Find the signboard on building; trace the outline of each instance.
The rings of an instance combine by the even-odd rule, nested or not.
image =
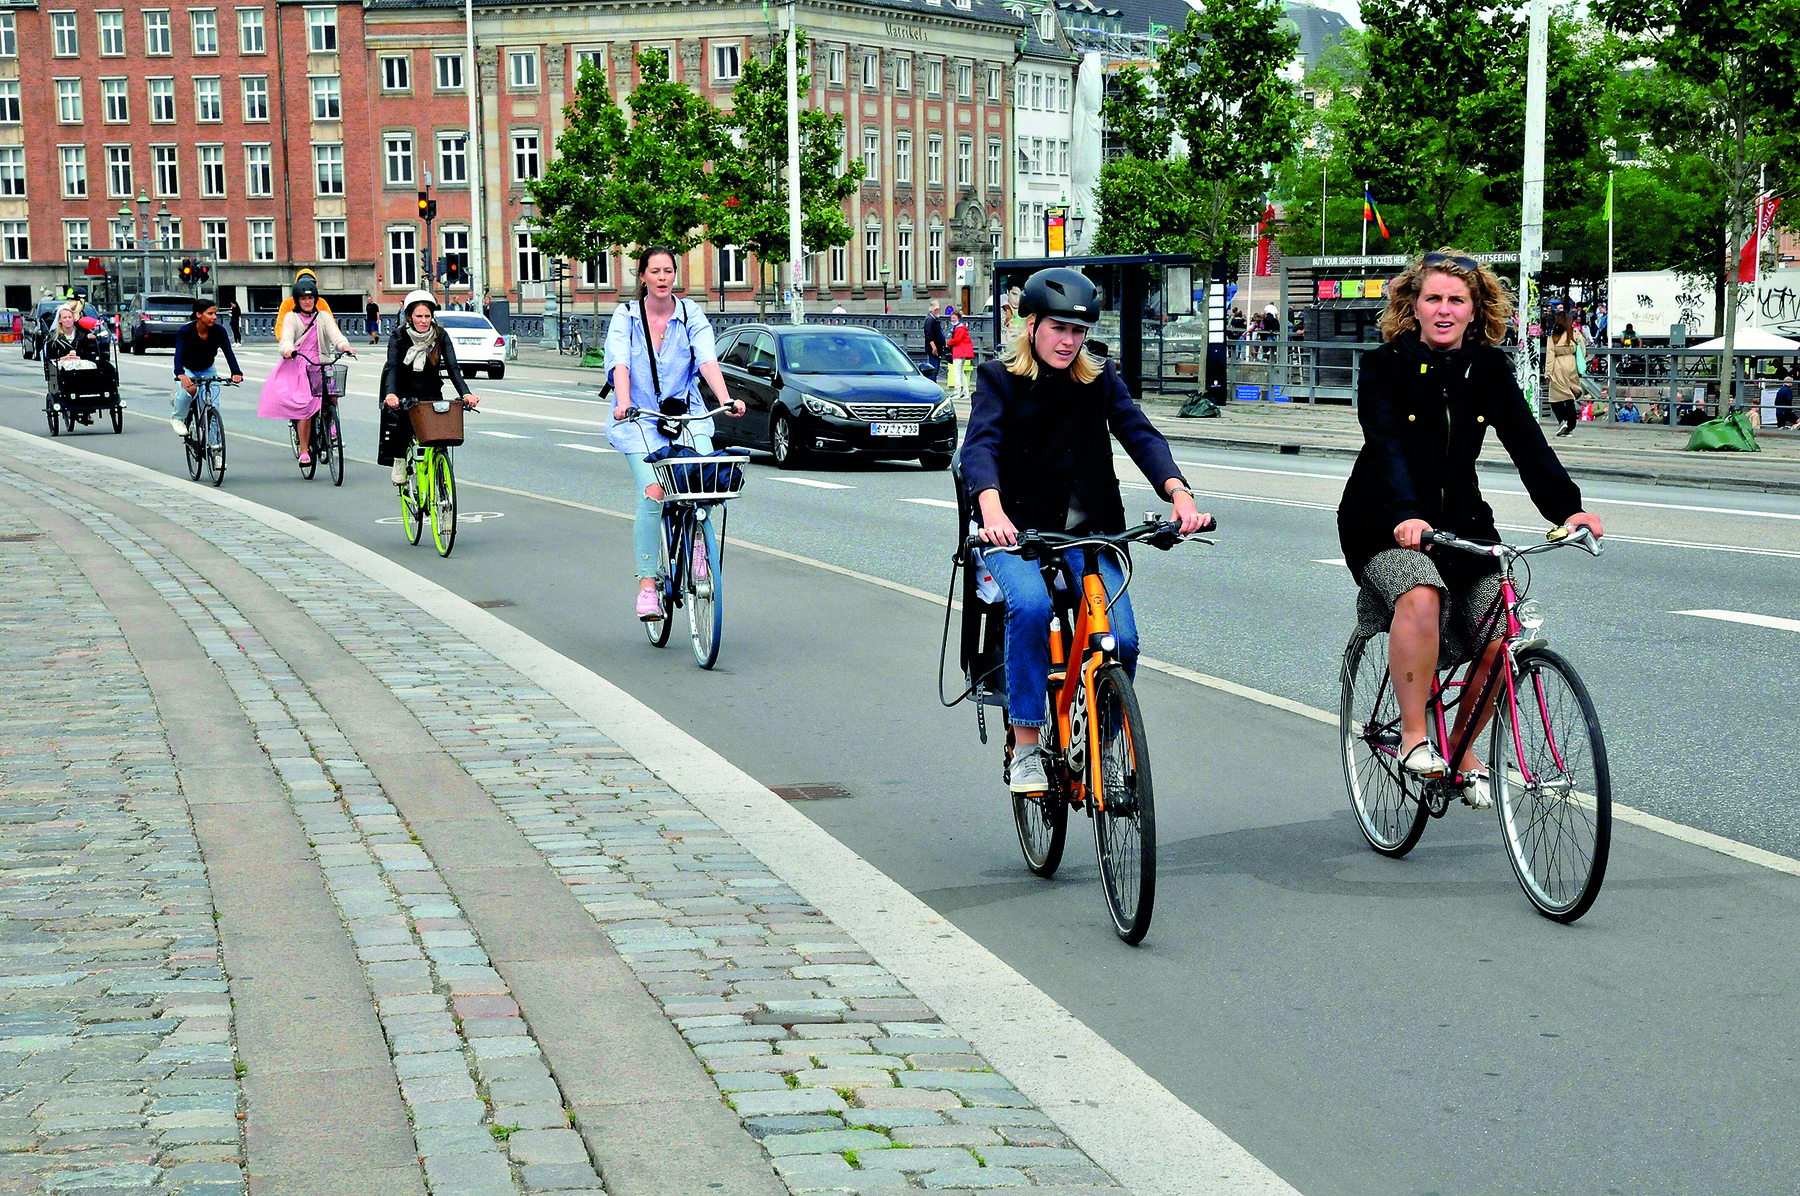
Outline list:
[[[1046,257],[1067,257],[1066,230],[1067,206],[1051,206],[1046,209]]]
[[[1340,297],[1340,285],[1338,280],[1320,280],[1317,285],[1317,296],[1319,300],[1336,299]]]

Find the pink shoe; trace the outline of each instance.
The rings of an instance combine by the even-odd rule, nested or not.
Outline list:
[[[697,581],[706,581],[710,575],[709,565],[704,538],[696,534],[693,544],[693,562],[692,569],[693,575]]]
[[[661,596],[656,588],[641,589],[638,595],[636,610],[639,620],[647,622],[657,622],[663,618]]]
[[[298,458],[298,464],[303,465],[311,464],[312,459],[310,452],[302,452]]]

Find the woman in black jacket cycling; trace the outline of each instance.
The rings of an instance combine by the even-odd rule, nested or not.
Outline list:
[[[471,392],[457,364],[451,337],[435,319],[438,304],[427,291],[415,290],[406,296],[399,321],[390,340],[382,376],[378,464],[392,464],[391,479],[397,487],[405,485],[405,458],[413,438],[411,422],[401,406],[403,398],[410,403],[438,401],[446,379],[470,409],[478,407],[479,397]]]
[[[1100,363],[1082,348],[1088,332],[1099,319],[1098,295],[1091,281],[1073,269],[1039,270],[1025,283],[1017,309],[1025,324],[1004,356],[979,367],[961,461],[966,490],[980,513],[982,541],[991,545],[1014,545],[1021,530],[1121,532],[1127,527],[1111,454],[1114,435],[1161,496],[1170,500],[1183,534],[1200,530],[1211,518],[1199,512],[1164,438],[1131,397],[1113,362]],[[1051,602],[1037,565],[1010,553],[987,553],[985,559],[1005,597],[1005,659],[1008,720],[1016,736],[1009,788],[1031,794],[1047,788],[1046,768],[1038,737],[1047,720],[1048,638]],[[1135,624],[1117,563],[1103,553],[1099,566],[1109,593],[1120,594],[1110,616],[1122,663],[1130,670],[1138,657]],[[1079,570],[1085,551],[1075,548],[1067,559]]]
[[[1554,524],[1586,527],[1599,538],[1602,521],[1582,509],[1580,492],[1549,447],[1514,378],[1511,359],[1498,348],[1514,308],[1495,272],[1460,251],[1441,250],[1418,257],[1392,284],[1380,324],[1386,343],[1362,358],[1357,411],[1366,438],[1339,505],[1338,526],[1346,562],[1359,585],[1358,628],[1367,635],[1389,630],[1390,671],[1402,717],[1401,766],[1414,775],[1440,778],[1454,768],[1428,740],[1426,708],[1433,674],[1448,643],[1488,644],[1472,686],[1480,687],[1498,652],[1497,625],[1479,624],[1500,592],[1497,562],[1457,552],[1428,555],[1424,536],[1436,528],[1475,540],[1498,540],[1493,513],[1480,494],[1474,466],[1489,426],[1498,433],[1538,510]],[[1492,805],[1485,774],[1471,748],[1454,766],[1466,803],[1481,809]],[[1478,733],[1493,705],[1476,712],[1470,702],[1459,707],[1451,742],[1458,741],[1471,718]]]

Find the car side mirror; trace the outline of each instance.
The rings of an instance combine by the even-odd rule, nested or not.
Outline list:
[[[745,367],[746,372],[757,377],[772,378],[776,372],[773,363],[759,361],[755,361]]]

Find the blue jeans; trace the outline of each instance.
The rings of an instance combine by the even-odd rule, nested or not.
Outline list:
[[[647,496],[645,490],[658,482],[654,468],[640,453],[626,453],[638,495],[633,531],[633,539],[638,579],[659,577],[660,571],[660,552],[663,534],[661,521],[662,503]],[[716,559],[716,532],[713,519],[709,517],[703,524],[710,559]],[[707,454],[714,451],[710,437],[695,434],[692,445],[698,453]]]
[[[1052,605],[1037,562],[1027,561],[1012,552],[985,552],[984,558],[1005,598],[1005,663],[1008,722],[1019,727],[1043,727],[1047,722],[1048,636]],[[1119,594],[1109,612],[1110,629],[1118,641],[1118,658],[1134,676],[1138,649],[1138,635],[1128,595]],[[1124,576],[1111,553],[1103,553],[1100,559],[1100,573],[1110,595],[1118,594]],[[1078,582],[1088,550],[1072,549],[1066,555]],[[1064,628],[1065,649],[1073,656],[1075,646],[1069,643],[1072,628]]]
[[[177,380],[172,398],[172,417],[187,422],[198,398],[198,394],[190,396]],[[182,370],[183,376],[197,381],[220,378],[215,366],[199,372],[187,369]]]

